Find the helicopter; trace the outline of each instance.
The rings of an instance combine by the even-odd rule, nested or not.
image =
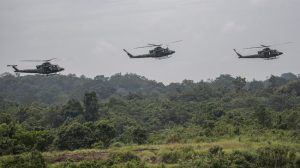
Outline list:
[[[60,72],[64,70],[64,68],[60,67],[60,66],[49,63],[53,60],[57,58],[52,58],[54,59],[42,60],[22,60],[25,62],[44,62],[40,65],[38,65],[37,64],[36,69],[23,69],[21,70],[17,68],[17,65],[6,65],[13,68],[15,73],[29,73],[42,74],[47,75],[54,74],[58,72]]]
[[[153,58],[162,59],[169,58],[173,53],[174,55],[175,51],[171,50],[168,48],[169,44],[177,43],[183,41],[181,40],[177,41],[174,41],[167,44],[149,44],[146,46],[138,47],[133,49],[148,48],[155,48],[151,50],[150,50],[148,54],[137,55],[135,56],[128,52],[127,50],[123,49],[123,51],[127,53],[127,55],[131,58]],[[166,45],[167,46],[166,48],[162,47],[162,46]]]
[[[262,58],[266,60],[268,60],[277,59],[278,57],[279,56],[283,54],[283,52],[281,52],[275,49],[270,49],[271,46],[280,45],[289,44],[292,42],[288,42],[286,43],[270,45],[261,45],[257,47],[243,48],[246,49],[250,49],[261,48],[263,49],[257,52],[259,53],[252,55],[248,55],[244,56],[237,52],[235,48],[234,51],[238,56],[240,58]]]

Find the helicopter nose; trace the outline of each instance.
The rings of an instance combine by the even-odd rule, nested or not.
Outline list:
[[[282,52],[277,53],[280,55],[281,55],[284,53]]]

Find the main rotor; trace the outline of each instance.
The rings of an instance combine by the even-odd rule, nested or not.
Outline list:
[[[288,42],[284,43],[281,43],[269,45],[265,45],[261,44],[260,46],[253,47],[245,48],[242,49],[256,49],[265,48],[269,48],[273,46],[277,46],[290,44],[293,42]]]
[[[137,47],[133,49],[147,48],[159,47],[166,46],[167,47],[171,44],[182,42],[184,40],[177,40],[179,41],[175,41],[164,44],[154,44],[150,43],[145,46]]]
[[[52,59],[40,60],[20,60],[23,62],[39,62],[48,63],[58,58],[50,58]]]

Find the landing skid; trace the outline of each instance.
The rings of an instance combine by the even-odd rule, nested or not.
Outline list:
[[[173,56],[163,56],[165,57],[159,57],[155,59],[161,60],[171,58]]]
[[[58,75],[60,74],[54,73],[50,74],[45,75],[47,76],[53,76]]]
[[[270,58],[265,58],[265,60],[272,60],[280,58],[278,57],[274,57]]]

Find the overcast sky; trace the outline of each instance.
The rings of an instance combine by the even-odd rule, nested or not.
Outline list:
[[[73,73],[90,77],[101,75],[109,76],[116,73],[135,73],[160,82],[179,82],[185,79],[191,79],[197,81],[216,77],[222,74],[228,74],[245,77],[249,80],[256,79],[264,79],[271,74],[277,75],[287,72],[300,73],[300,42],[300,0],[87,0],[0,0],[0,73],[13,71],[5,65],[9,64],[18,64],[20,68],[29,68],[35,65],[34,63],[25,63],[18,60],[34,59],[58,58],[54,63],[61,65],[66,69],[62,74]],[[144,54],[148,49],[135,50],[134,47],[142,46],[148,43],[165,43],[177,40],[184,40],[169,47],[177,52],[171,58],[162,60],[152,59],[131,59],[122,51],[123,47],[134,54]],[[275,48],[286,53],[278,59],[269,61],[258,59],[238,59],[231,49],[236,48],[243,54],[252,54],[258,52],[254,50],[242,50],[241,48],[265,44],[281,43],[290,41],[294,44],[275,47]]]

